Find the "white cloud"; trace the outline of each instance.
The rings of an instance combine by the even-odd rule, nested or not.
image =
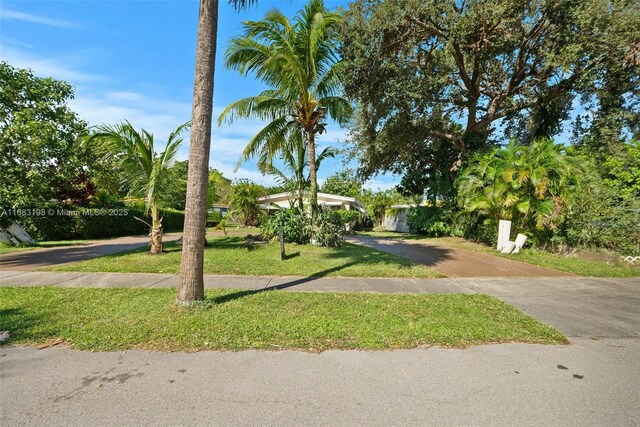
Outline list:
[[[7,20],[13,20],[56,27],[63,28],[79,28],[79,26],[73,23],[65,21],[50,18],[38,15],[30,14],[4,8],[0,9],[0,19]]]
[[[50,77],[75,83],[82,82],[93,82],[106,81],[105,77],[95,74],[79,71],[67,66],[62,66],[58,64],[72,64],[77,63],[79,58],[86,60],[86,56],[69,55],[62,57],[47,58],[41,57],[37,57],[29,53],[5,45],[3,40],[2,49],[2,59],[14,67],[30,69],[39,77]]]

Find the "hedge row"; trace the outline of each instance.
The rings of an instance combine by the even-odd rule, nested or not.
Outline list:
[[[14,218],[34,239],[42,241],[54,240],[91,239],[145,234],[149,233],[149,227],[135,218],[139,218],[150,224],[152,219],[145,213],[144,208],[136,207],[127,207],[108,209],[90,209],[74,207],[63,205],[51,205],[44,208],[45,214],[39,214],[43,211],[38,211],[38,215],[18,216]],[[172,210],[162,210],[163,226],[163,231],[181,231],[184,223],[184,212]]]

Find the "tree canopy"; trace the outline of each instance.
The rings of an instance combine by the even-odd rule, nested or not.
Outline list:
[[[346,93],[358,103],[358,114],[352,134],[356,149],[361,154],[363,175],[389,170],[406,174],[409,182],[419,183],[439,169],[441,177],[451,170],[451,179],[472,152],[485,149],[498,141],[499,129],[505,137],[518,136],[525,142],[558,134],[571,109],[575,95],[592,100],[599,110],[629,110],[638,89],[640,57],[640,3],[632,0],[507,0],[461,1],[417,0],[358,0],[350,6],[342,35],[342,52],[346,77]]]
[[[5,62],[0,63],[0,207],[36,207],[40,203],[55,199],[71,199],[81,204],[90,197],[95,189],[89,178],[89,165],[96,164],[90,151],[82,149],[77,142],[79,136],[86,132],[87,126],[67,105],[74,95],[73,89],[68,83],[50,78],[37,78],[31,70],[14,68]]]

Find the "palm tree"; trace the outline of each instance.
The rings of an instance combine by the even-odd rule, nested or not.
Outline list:
[[[192,126],[190,139],[189,164],[185,210],[185,218],[181,264],[180,283],[176,304],[185,305],[204,298],[203,266],[206,231],[208,173],[213,105],[213,91],[217,34],[218,8],[218,0],[200,0],[196,50],[196,59],[192,113]],[[238,11],[253,4],[256,0],[228,0]]]
[[[267,159],[261,159],[258,163],[258,168],[261,172],[266,174],[275,175],[278,184],[284,187],[289,191],[295,194],[297,206],[300,210],[304,209],[303,203],[305,189],[309,188],[310,182],[310,178],[306,171],[309,165],[307,150],[307,145],[304,143],[301,132],[295,132],[290,135],[286,142],[279,157],[286,169],[284,171],[277,168],[273,163],[273,158]],[[333,158],[336,154],[336,150],[331,147],[326,147],[316,159],[316,167],[319,169],[323,160],[327,158]]]
[[[121,169],[120,174],[124,184],[129,187],[129,195],[145,197],[146,212],[150,211],[152,222],[150,226],[151,254],[159,254],[163,252],[162,237],[162,220],[160,216],[159,205],[165,192],[172,183],[168,182],[168,169],[175,159],[179,147],[183,140],[180,135],[189,123],[183,124],[170,134],[163,152],[158,154],[154,150],[154,138],[152,134],[143,129],[139,133],[128,121],[114,126],[108,125],[98,126],[87,141],[99,141],[105,150],[105,156],[114,158]]]
[[[580,168],[570,156],[566,155],[564,148],[550,140],[535,140],[531,145],[521,145],[512,140],[505,148],[497,148],[474,159],[456,181],[460,204],[469,212],[476,212],[496,225],[499,219],[515,220],[520,229],[535,234],[554,229],[562,218],[566,205],[566,199],[579,174]]]
[[[311,0],[291,22],[277,9],[270,10],[261,21],[244,22],[245,36],[232,39],[225,55],[225,66],[246,75],[252,73],[271,88],[257,95],[239,100],[229,105],[220,116],[219,124],[226,122],[230,123],[240,118],[254,118],[270,122],[250,140],[243,153],[241,162],[258,155],[262,164],[283,152],[288,141],[299,133],[303,138],[307,150],[310,175],[310,195],[309,200],[313,215],[317,206],[317,163],[315,137],[326,131],[326,117],[332,118],[342,124],[348,120],[352,112],[351,104],[339,95],[341,88],[341,65],[336,54],[334,36],[342,19],[342,14],[329,12],[325,7],[322,0]]]

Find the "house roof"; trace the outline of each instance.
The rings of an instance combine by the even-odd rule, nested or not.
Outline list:
[[[356,206],[364,208],[363,203],[356,198],[336,195],[326,193],[318,192],[318,198],[322,198],[330,202],[326,204],[331,204],[334,202],[344,202],[352,204]],[[259,203],[269,203],[278,200],[286,200],[297,197],[295,193],[291,192],[283,192],[285,193],[280,193],[264,196],[257,199]],[[304,197],[307,198],[307,192],[304,192]]]

